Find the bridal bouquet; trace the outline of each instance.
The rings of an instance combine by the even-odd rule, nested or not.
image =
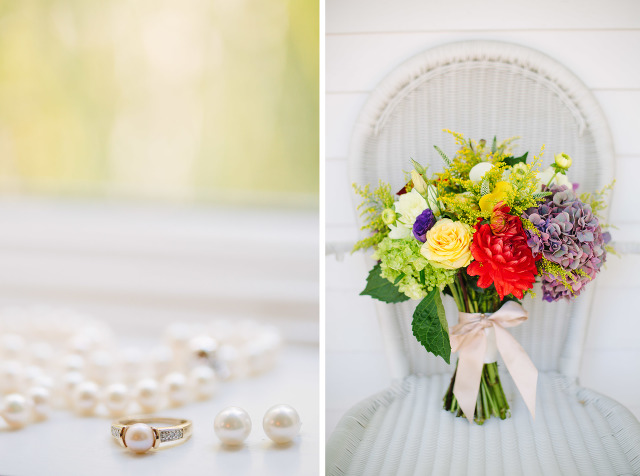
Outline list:
[[[413,170],[407,173],[406,185],[394,195],[389,184],[381,182],[377,188],[353,186],[364,202],[359,206],[369,236],[356,244],[354,250],[374,248],[373,258],[378,262],[369,273],[363,294],[390,304],[412,299],[420,301],[413,315],[412,328],[414,336],[430,352],[449,363],[451,352],[460,352],[456,369],[444,399],[444,409],[482,424],[489,416],[508,417],[509,407],[500,381],[496,359],[499,352],[534,417],[537,371],[523,349],[505,328],[519,325],[529,316],[519,303],[528,294],[535,298],[532,288],[537,279],[542,283],[542,299],[550,302],[575,298],[598,273],[606,259],[610,239],[598,213],[606,207],[604,197],[613,184],[596,193],[577,195],[578,184],[572,184],[567,175],[573,159],[561,152],[549,168],[540,172],[542,152],[527,163],[528,152],[516,158],[511,152],[515,137],[498,143],[494,137],[493,142],[467,140],[460,134],[449,131],[460,147],[452,159],[435,146],[445,164],[443,173],[432,173],[412,159]],[[459,324],[449,330],[440,293],[452,296],[459,311]]]

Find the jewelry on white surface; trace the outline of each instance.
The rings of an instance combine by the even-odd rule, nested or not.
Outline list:
[[[219,439],[226,445],[241,445],[249,435],[252,428],[252,423],[248,413],[242,408],[232,406],[224,409],[217,414],[214,420],[214,430]]]
[[[191,421],[185,419],[150,417],[126,417],[113,422],[111,426],[111,435],[116,441],[120,445],[136,453],[144,453],[152,449],[157,449],[168,446],[184,443],[192,434],[192,425]]]
[[[250,321],[235,322],[219,320],[197,325],[177,324],[167,327],[163,334],[163,344],[150,349],[136,347],[120,348],[110,328],[102,322],[69,311],[57,310],[5,309],[0,314],[0,418],[13,430],[30,423],[46,419],[52,409],[68,409],[81,416],[107,416],[118,417],[128,413],[150,413],[200,400],[211,399],[221,381],[254,375],[274,367],[281,344],[281,336],[273,327]]]
[[[285,444],[291,442],[299,434],[301,426],[301,421],[298,413],[292,406],[285,404],[279,404],[270,408],[265,414],[263,420],[263,428],[267,436],[273,441],[278,444]]]

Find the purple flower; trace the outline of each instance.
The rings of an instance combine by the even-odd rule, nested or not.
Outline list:
[[[415,221],[413,227],[413,233],[415,238],[419,241],[424,243],[426,240],[426,233],[432,228],[436,221],[432,210],[427,208],[417,217]]]
[[[580,200],[571,187],[554,185],[549,190],[553,193],[536,208],[530,208],[523,214],[537,229],[539,234],[526,230],[527,242],[536,258],[540,253],[548,260],[573,273],[574,280],[568,280],[572,290],[567,289],[559,278],[546,272],[542,280],[543,299],[550,302],[580,294],[585,284],[595,277],[606,258],[604,246],[610,239],[610,234],[602,232],[598,219],[592,212],[591,207]]]

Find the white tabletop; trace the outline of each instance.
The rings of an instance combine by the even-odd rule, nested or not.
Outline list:
[[[18,431],[0,430],[0,472],[1,476],[26,475],[72,476],[181,475],[255,476],[266,475],[317,475],[319,471],[319,366],[318,348],[314,346],[291,346],[283,350],[278,366],[266,374],[250,379],[221,383],[217,396],[208,401],[162,412],[157,415],[192,419],[195,430],[190,440],[179,446],[141,455],[137,455],[117,445],[110,435],[110,419],[77,417],[65,412],[56,412],[45,422],[30,425]],[[218,411],[230,405],[239,406],[247,410],[253,422],[253,429],[244,446],[234,450],[223,449],[213,431],[213,420]],[[280,403],[288,403],[298,410],[303,424],[300,436],[288,447],[276,446],[266,436],[262,428],[262,418],[268,407]]]

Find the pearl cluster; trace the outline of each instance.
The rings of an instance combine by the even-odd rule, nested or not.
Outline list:
[[[132,346],[122,348],[116,345],[114,334],[105,323],[67,310],[44,310],[6,309],[0,315],[0,393],[3,397],[0,415],[11,428],[19,428],[30,422],[45,419],[51,408],[68,409],[81,416],[100,415],[115,417],[128,413],[151,413],[164,408],[181,406],[191,401],[210,399],[214,394],[219,381],[245,377],[261,373],[275,365],[282,338],[274,328],[251,321],[232,322],[225,320],[216,320],[200,325],[174,324],[165,330],[161,344],[149,349]]]

